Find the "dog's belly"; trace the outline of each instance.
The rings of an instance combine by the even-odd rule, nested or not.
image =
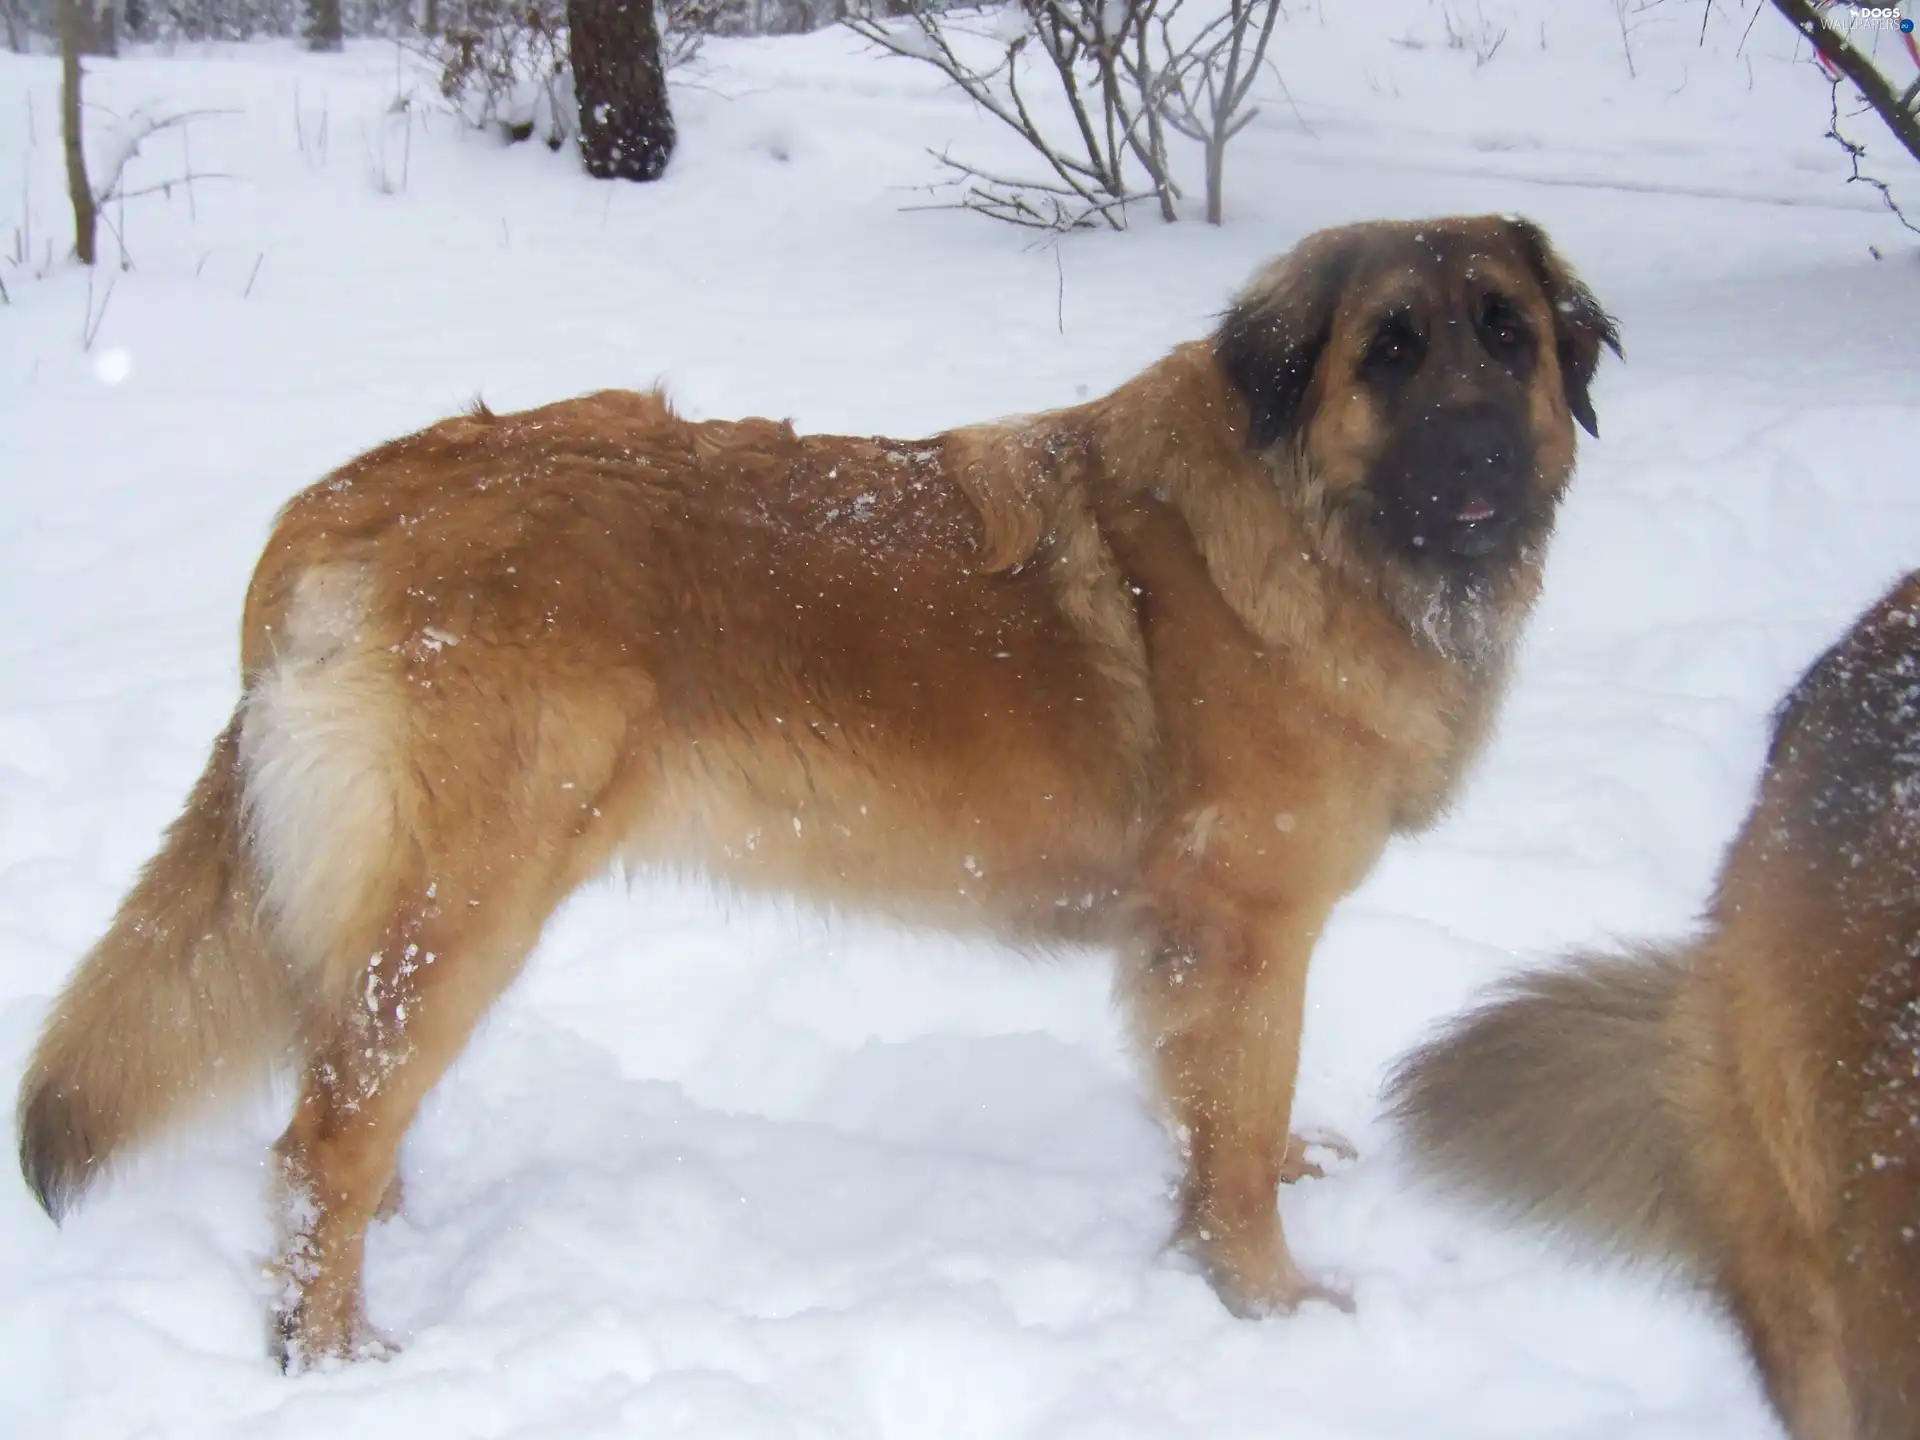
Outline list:
[[[816,789],[780,792],[755,785],[746,777],[720,779],[693,765],[670,769],[652,804],[646,806],[623,854],[630,863],[694,871],[753,890],[787,892],[828,906],[861,910],[904,920],[1019,937],[1079,937],[1097,929],[1127,885],[1135,841],[1129,827],[1079,800],[1035,794],[1029,804],[964,799],[942,806],[930,793],[925,772],[891,782],[870,774],[822,768]]]
[[[1125,888],[1140,844],[1146,783],[1141,759],[1116,730],[1113,685],[1088,665],[1084,648],[1063,634],[1009,638],[1013,625],[984,638],[971,623],[903,639],[877,625],[857,642],[801,624],[780,634],[735,631],[722,660],[708,645],[722,636],[688,637],[650,653],[661,732],[626,853],[635,861],[696,867],[744,886],[796,891],[815,899],[943,925],[1037,934],[1082,934]]]

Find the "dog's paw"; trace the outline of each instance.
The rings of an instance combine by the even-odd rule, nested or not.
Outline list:
[[[1330,1306],[1344,1315],[1354,1314],[1354,1293],[1342,1284],[1312,1279],[1303,1273],[1295,1273],[1285,1281],[1248,1292],[1236,1284],[1213,1280],[1213,1290],[1227,1311],[1239,1319],[1270,1319],[1276,1315],[1290,1315],[1307,1304]]]
[[[1325,1304],[1345,1314],[1356,1313],[1355,1303],[1349,1288],[1330,1281],[1313,1278],[1291,1267],[1288,1275],[1250,1287],[1231,1275],[1216,1272],[1209,1266],[1208,1278],[1225,1308],[1238,1319],[1252,1320],[1288,1316],[1310,1302]]]
[[[1176,1234],[1169,1247],[1187,1258],[1205,1279],[1229,1313],[1240,1319],[1259,1319],[1290,1315],[1307,1303],[1318,1302],[1350,1315],[1356,1311],[1351,1291],[1343,1285],[1309,1275],[1294,1264],[1283,1243],[1262,1247],[1226,1246],[1204,1228],[1191,1228]]]
[[[400,1353],[399,1344],[380,1334],[362,1320],[339,1326],[317,1325],[298,1308],[273,1313],[270,1353],[284,1375],[292,1377],[310,1373],[332,1373],[359,1361],[387,1361]]]

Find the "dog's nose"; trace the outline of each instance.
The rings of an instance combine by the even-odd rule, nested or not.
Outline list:
[[[1437,427],[1437,458],[1443,471],[1471,484],[1476,479],[1492,480],[1511,469],[1516,451],[1510,426],[1505,417],[1477,408],[1442,416]]]

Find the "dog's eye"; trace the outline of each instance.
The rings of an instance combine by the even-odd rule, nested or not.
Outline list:
[[[1522,349],[1531,338],[1529,330],[1512,303],[1503,296],[1492,293],[1483,299],[1480,327],[1488,345],[1498,354],[1513,354]]]
[[[1382,324],[1376,331],[1362,357],[1360,369],[1369,375],[1387,375],[1409,371],[1417,365],[1421,357],[1422,343],[1418,334],[1407,321],[1393,318]]]

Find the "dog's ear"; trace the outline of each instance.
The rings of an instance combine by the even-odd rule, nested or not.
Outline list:
[[[1337,304],[1352,269],[1357,239],[1351,233],[1325,232],[1307,238],[1294,251],[1272,263],[1247,287],[1222,319],[1213,339],[1213,354],[1225,378],[1248,406],[1247,447],[1259,451],[1298,434],[1307,422],[1307,399],[1316,367],[1329,340]]]
[[[1570,413],[1589,434],[1598,437],[1597,419],[1590,398],[1590,385],[1598,366],[1602,344],[1619,356],[1623,355],[1615,322],[1556,252],[1538,226],[1521,218],[1509,218],[1506,222],[1521,253],[1539,281],[1552,313],[1557,357]]]

